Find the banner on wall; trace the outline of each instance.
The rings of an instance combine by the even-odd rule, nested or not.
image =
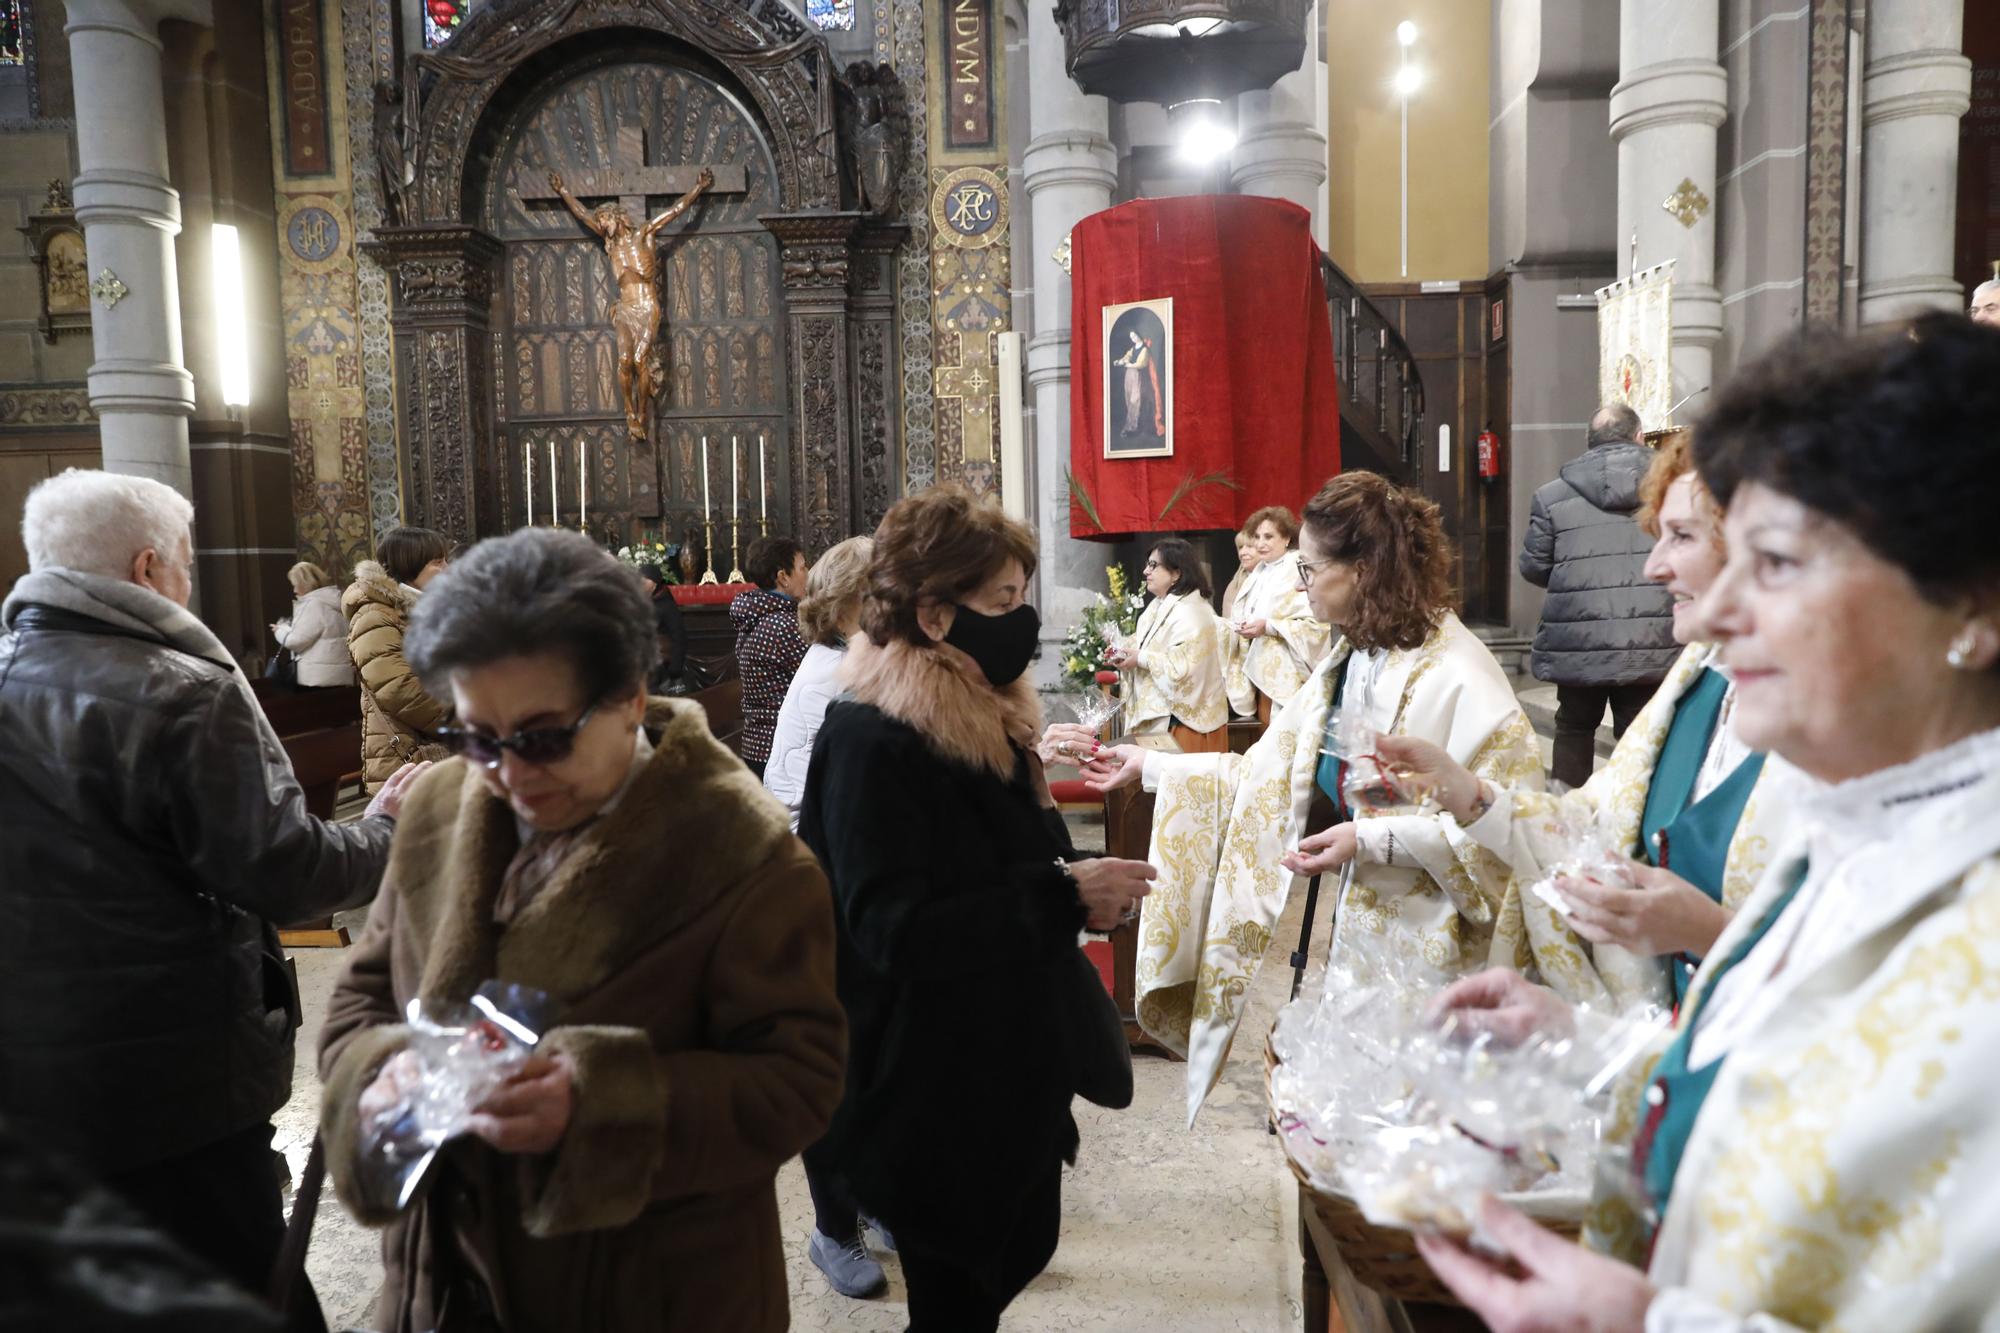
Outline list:
[[[1137,533],[1236,529],[1256,508],[1279,503],[1297,511],[1340,466],[1340,425],[1329,311],[1308,212],[1286,201],[1248,196],[1192,196],[1130,202],[1083,219],[1071,233],[1072,311],[1070,530],[1074,538],[1113,539]]]
[[[1675,261],[1670,260],[1595,291],[1599,312],[1600,403],[1624,403],[1638,413],[1643,429],[1650,431],[1669,427],[1673,403],[1671,361],[1672,316],[1671,305]]]

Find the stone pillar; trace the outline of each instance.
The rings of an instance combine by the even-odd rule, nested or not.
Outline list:
[[[1618,274],[1624,277],[1630,262],[1631,237],[1637,232],[1637,264],[1642,269],[1671,259],[1677,261],[1673,302],[1673,400],[1700,393],[1714,385],[1714,354],[1723,332],[1721,297],[1715,283],[1715,219],[1717,132],[1727,113],[1727,74],[1718,62],[1719,30],[1718,0],[1621,0],[1619,80],[1610,98],[1610,131],[1618,161]],[[1688,205],[1678,217],[1665,203],[1678,195]]]
[[[1029,511],[1040,538],[1039,600],[1044,645],[1058,645],[1092,594],[1102,588],[1103,550],[1069,536],[1069,493],[1066,480],[1070,443],[1071,286],[1065,261],[1058,260],[1058,250],[1080,219],[1110,207],[1117,183],[1116,154],[1108,134],[1108,106],[1102,97],[1083,95],[1065,72],[1063,34],[1048,4],[1029,5],[1030,139],[1022,158],[1024,188],[1029,204],[1029,245],[1033,258],[1033,332],[1026,346],[1028,391],[1034,413],[1034,437],[1030,448]],[[1045,650],[1041,664],[1044,680],[1057,671],[1059,652]]]
[[[1961,0],[1876,0],[1868,6],[1862,105],[1862,208],[1859,316],[1864,324],[1901,318],[1929,309],[1964,309],[1967,296],[1954,277],[1954,233],[1960,120],[1970,105],[1971,63],[1961,52],[1964,7]]]
[[[363,249],[394,276],[393,330],[405,460],[404,491],[407,521],[436,529],[455,541],[472,541],[513,527],[503,481],[507,464],[493,435],[494,374],[489,328],[494,278],[503,247],[491,234],[466,224],[443,224],[377,228]]]
[[[848,293],[855,237],[865,219],[856,211],[770,215],[759,219],[779,240],[783,291],[788,317],[788,370],[792,397],[790,467],[792,537],[817,554],[851,532],[855,487]]]
[[[111,290],[92,298],[93,363],[88,373],[89,399],[99,421],[103,466],[108,471],[152,477],[192,496],[188,422],[195,409],[194,380],[184,364],[174,240],[181,227],[180,198],[169,182],[159,22],[171,16],[207,23],[207,5],[139,0],[69,0],[66,27],[74,81],[79,170],[73,189],[77,218],[84,224],[90,277]]]
[[[1323,250],[1327,244],[1326,217],[1328,165],[1326,66],[1319,54],[1320,9],[1316,4],[1307,11],[1307,47],[1301,67],[1277,81],[1270,89],[1242,93],[1236,99],[1239,141],[1231,154],[1231,183],[1237,193],[1286,199],[1306,209],[1312,215],[1312,235]]]

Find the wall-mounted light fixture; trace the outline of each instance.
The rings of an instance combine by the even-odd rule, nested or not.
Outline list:
[[[243,277],[238,229],[233,225],[218,223],[211,228],[212,305],[223,403],[231,408],[248,407],[251,397]]]

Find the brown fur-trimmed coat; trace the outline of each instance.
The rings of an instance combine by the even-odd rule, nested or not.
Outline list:
[[[822,1134],[840,1094],[846,1033],[834,986],[834,928],[826,880],[778,805],[710,734],[698,705],[655,698],[646,715],[659,747],[615,809],[586,831],[546,885],[503,930],[492,919],[503,873],[518,846],[514,816],[464,761],[447,762],[418,782],[402,812],[384,885],[331,1005],[320,1048],[329,1171],[342,1202],[367,1225],[383,1226],[386,1275],[376,1326],[403,1333],[432,1328],[437,1313],[439,1228],[449,1225],[509,1330],[780,1330],[787,1326],[787,1286],[774,1187],[776,1169]],[[412,996],[463,999],[489,977],[535,986],[557,996],[564,1009],[542,1049],[569,1054],[577,1070],[572,1120],[558,1149],[543,1157],[502,1156],[474,1139],[449,1144],[415,1204],[401,1217],[365,1194],[356,1178],[358,1097],[407,1037],[399,1019]]]

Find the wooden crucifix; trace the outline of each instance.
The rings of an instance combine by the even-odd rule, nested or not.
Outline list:
[[[743,165],[693,166],[646,166],[644,130],[636,125],[620,124],[615,131],[611,168],[579,172],[572,192],[558,172],[548,172],[549,192],[516,187],[522,203],[562,202],[578,220],[602,238],[619,292],[610,316],[617,342],[619,379],[630,437],[643,439],[648,435],[655,390],[651,354],[659,332],[658,261],[654,241],[661,229],[684,213],[704,193],[746,193],[748,176]],[[649,198],[679,194],[665,210],[646,220]],[[613,200],[586,210],[580,199]]]

